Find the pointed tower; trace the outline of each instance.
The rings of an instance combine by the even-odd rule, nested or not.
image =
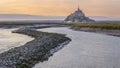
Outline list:
[[[81,11],[79,7],[79,4],[78,7],[78,11]]]

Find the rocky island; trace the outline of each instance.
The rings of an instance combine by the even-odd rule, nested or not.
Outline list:
[[[12,32],[15,33],[24,34],[35,38],[35,39],[29,42],[22,46],[11,49],[1,54],[0,55],[0,68],[32,68],[36,63],[46,61],[44,60],[48,60],[49,57],[53,55],[53,53],[64,47],[64,45],[68,44],[71,40],[72,39],[70,39],[64,35],[62,34],[50,33],[37,31],[32,29],[19,29]]]
[[[76,23],[81,22],[93,22],[91,23],[95,22],[95,21],[85,16],[86,15],[82,12],[83,11],[78,8],[78,10],[77,10],[73,13],[68,16],[67,17],[65,20],[65,22],[69,23],[72,22],[78,22]]]

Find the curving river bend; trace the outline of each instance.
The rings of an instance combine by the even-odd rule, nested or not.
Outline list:
[[[49,60],[42,63],[40,63],[36,64],[34,68],[120,68],[120,37],[117,37],[105,35],[93,33],[77,31],[74,31],[68,28],[64,27],[57,27],[59,28],[55,27],[57,28],[51,28],[39,29],[39,31],[49,32],[65,34],[72,39],[72,41],[62,49],[56,53],[51,57],[50,56]]]
[[[62,49],[57,52],[51,57],[50,56],[49,60],[42,63],[40,63],[36,64],[34,68],[120,68],[120,37],[117,37],[105,35],[93,33],[77,31],[72,30],[66,27],[56,27],[52,28],[39,29],[39,31],[49,32],[65,34],[72,39],[72,41]],[[12,48],[17,47],[18,47],[25,44],[27,42],[32,40],[34,39],[28,36],[19,34],[14,34],[10,32],[15,29],[0,29],[0,53],[1,53]]]

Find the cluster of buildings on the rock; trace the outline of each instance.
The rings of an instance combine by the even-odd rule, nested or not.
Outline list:
[[[67,17],[65,20],[65,22],[69,23],[70,22],[95,22],[95,21],[85,16],[85,15],[78,7],[78,10],[68,16]]]

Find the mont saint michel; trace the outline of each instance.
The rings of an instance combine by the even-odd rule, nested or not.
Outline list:
[[[0,68],[120,68],[120,11],[120,0],[1,0],[0,3]],[[78,6],[77,10],[76,6]]]
[[[68,16],[67,17],[65,20],[65,22],[95,22],[95,21],[85,16],[86,15],[82,12],[83,11],[78,8],[76,11]]]

